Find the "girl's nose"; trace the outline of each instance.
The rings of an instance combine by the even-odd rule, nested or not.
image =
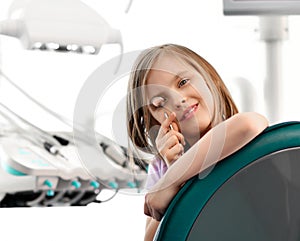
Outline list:
[[[186,98],[185,97],[181,97],[175,101],[175,107],[176,109],[180,109],[184,107],[186,102]]]

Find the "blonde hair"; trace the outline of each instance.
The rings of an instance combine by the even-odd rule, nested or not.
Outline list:
[[[191,50],[183,46],[172,44],[167,44],[147,49],[140,54],[135,63],[132,69],[128,85],[127,106],[127,129],[129,137],[136,149],[151,153],[158,153],[155,144],[156,135],[149,132],[152,127],[159,124],[151,115],[148,106],[145,94],[142,87],[145,85],[150,71],[156,61],[164,54],[170,54],[174,56],[190,66],[200,73],[208,87],[213,97],[213,104],[214,106],[210,128],[214,127],[215,125],[239,112],[228,90],[220,77],[214,68],[203,58]]]

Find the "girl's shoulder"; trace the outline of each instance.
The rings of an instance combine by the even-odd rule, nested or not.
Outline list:
[[[262,129],[266,128],[269,124],[267,118],[260,114],[256,112],[242,112],[234,115],[227,120],[229,122],[238,123],[241,125],[247,126],[245,127],[248,129],[254,129],[252,130]]]

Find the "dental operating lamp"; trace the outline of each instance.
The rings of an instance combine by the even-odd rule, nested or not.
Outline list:
[[[78,0],[15,0],[10,8],[7,19],[0,22],[0,34],[18,38],[26,49],[54,50],[57,51],[68,51],[80,53],[97,54],[103,44],[113,44],[118,43],[122,47],[121,34],[119,30],[113,28],[96,12],[85,4]]]
[[[260,39],[265,43],[266,55],[266,76],[264,84],[264,92],[266,104],[267,115],[270,122],[276,122],[280,119],[282,110],[282,66],[282,42],[288,38],[288,15],[300,15],[300,0],[223,0],[223,10],[225,15],[251,15],[259,17],[259,24],[258,31],[260,35]],[[244,88],[243,92],[247,92],[248,90]]]

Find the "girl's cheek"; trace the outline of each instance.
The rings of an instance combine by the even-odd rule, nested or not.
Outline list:
[[[200,81],[194,82],[193,83],[194,90],[196,95],[198,95],[203,103],[206,107],[209,112],[209,113],[211,117],[213,113],[214,105],[213,97],[211,93],[211,92],[206,84],[202,78]]]

